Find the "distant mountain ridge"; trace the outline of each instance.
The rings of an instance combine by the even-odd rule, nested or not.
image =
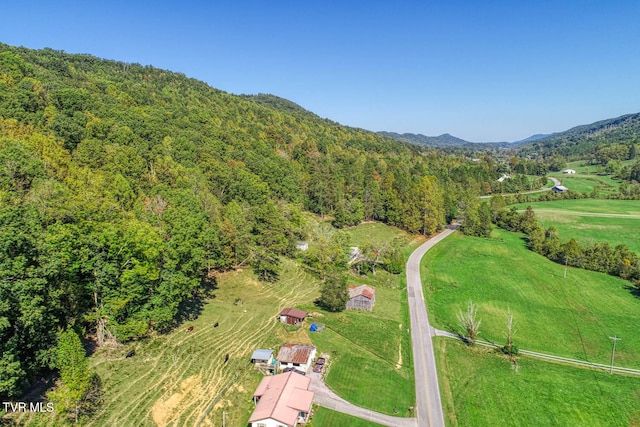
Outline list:
[[[509,147],[510,143],[506,142],[472,142],[453,136],[448,133],[433,137],[420,134],[406,133],[400,134],[393,132],[379,131],[378,134],[401,141],[420,146],[439,148],[471,148],[475,149],[479,148],[494,148]]]
[[[633,113],[584,125],[576,126],[565,131],[548,134],[535,134],[522,140],[511,142],[470,142],[446,133],[439,136],[431,137],[420,134],[388,132],[381,131],[377,134],[418,146],[448,149],[473,149],[518,148],[525,153],[535,153],[545,155],[559,154],[565,156],[580,156],[593,151],[597,145],[608,144],[613,142],[624,143],[640,143],[640,113]]]

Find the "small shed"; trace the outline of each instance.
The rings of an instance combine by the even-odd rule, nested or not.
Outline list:
[[[364,310],[371,311],[375,302],[375,287],[370,286],[366,285],[355,286],[351,285],[353,286],[349,286],[349,300],[347,301],[346,308],[349,309],[359,309]]]
[[[258,349],[253,352],[251,358],[251,363],[256,364],[265,364],[269,365],[274,363],[273,352],[275,351],[267,349]]]
[[[498,177],[498,182],[502,182],[506,179],[510,179],[512,177],[508,176],[510,175],[504,174],[499,178]]]
[[[299,250],[303,251],[307,251],[309,247],[308,242],[304,241],[300,241],[296,243],[296,248]]]
[[[566,187],[561,185],[556,185],[551,189],[556,193],[563,193],[568,191],[570,190]]]
[[[308,313],[302,310],[294,308],[285,308],[279,313],[279,317],[281,322],[293,325],[300,325],[304,320]]]
[[[571,169],[567,169],[563,171],[563,173],[568,174],[575,174],[576,172],[575,170]]]

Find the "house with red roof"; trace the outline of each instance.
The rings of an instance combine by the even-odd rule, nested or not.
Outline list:
[[[276,358],[280,370],[288,368],[292,368],[302,373],[306,373],[311,365],[316,355],[316,347],[311,345],[301,344],[286,344],[281,347]]]
[[[253,396],[256,406],[249,420],[251,427],[294,427],[306,423],[309,419],[314,393],[309,390],[311,378],[292,372],[264,377],[258,386]]]

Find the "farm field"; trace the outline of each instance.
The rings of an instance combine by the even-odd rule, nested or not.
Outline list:
[[[640,201],[630,200],[583,199],[563,200],[520,204],[516,205],[516,209],[524,209],[530,205],[534,209],[537,219],[544,227],[553,226],[558,230],[561,241],[566,241],[573,238],[581,242],[588,243],[596,241],[602,242],[607,241],[613,246],[624,244],[637,253],[640,253]]]
[[[640,424],[640,379],[549,363],[523,357],[519,358],[517,371],[506,357],[484,347],[469,347],[460,342],[444,338],[436,338],[434,344],[439,370],[439,378],[445,414],[448,426],[471,426],[494,425],[521,426],[609,426],[614,425],[627,426]]]
[[[273,348],[281,343],[280,325],[273,319],[283,307],[311,303],[318,295],[318,281],[306,273],[293,261],[283,260],[284,270],[279,281],[273,284],[260,283],[251,272],[246,270],[227,273],[220,276],[214,298],[207,300],[196,320],[186,322],[172,333],[109,350],[101,350],[89,360],[101,378],[104,392],[104,404],[87,424],[91,426],[121,425],[140,426],[169,426],[196,425],[200,419],[203,425],[221,425],[224,410],[228,425],[245,425],[254,407],[251,397],[262,375],[248,367],[248,358],[255,348]],[[18,420],[19,423],[55,426],[60,425],[60,421],[43,414]],[[218,394],[228,385],[230,390],[212,407],[208,408]],[[131,349],[136,349],[136,355],[128,360],[123,356]],[[195,326],[192,332],[186,333],[187,326]],[[225,354],[229,354],[229,362],[224,364]],[[211,409],[207,416],[203,416],[207,409]],[[219,322],[219,327],[214,327],[214,322]]]
[[[524,349],[601,363],[609,363],[611,352],[611,336],[617,335],[623,339],[617,344],[615,360],[618,366],[640,368],[640,338],[637,333],[637,326],[640,319],[640,298],[628,282],[600,273],[570,268],[564,280],[564,268],[527,249],[521,235],[495,229],[490,239],[473,238],[456,234],[443,241],[426,255],[422,265],[422,275],[431,321],[435,327],[453,332],[461,332],[455,315],[471,300],[478,306],[478,316],[482,322],[478,338],[499,343],[505,342],[507,311],[512,312],[516,325],[517,332],[513,343]]]
[[[596,187],[600,195],[604,195],[616,192],[619,188],[621,182],[614,179],[609,175],[597,173],[602,167],[590,165],[584,165],[584,161],[568,163],[564,169],[572,169],[577,172],[574,174],[566,174],[561,172],[549,172],[548,176],[556,178],[565,186],[571,190],[591,194]]]

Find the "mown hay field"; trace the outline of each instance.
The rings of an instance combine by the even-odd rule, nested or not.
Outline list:
[[[275,319],[281,308],[310,303],[318,297],[318,282],[293,261],[283,259],[283,272],[279,281],[272,284],[260,283],[249,270],[226,273],[219,276],[215,297],[206,301],[199,316],[192,321],[188,321],[169,334],[155,336],[144,341],[110,349],[101,349],[91,357],[91,364],[102,380],[104,402],[95,415],[84,424],[91,426],[147,426],[222,425],[223,413],[228,426],[245,425],[254,407],[252,395],[262,375],[248,366],[250,354],[257,348],[274,348],[282,343],[282,327]],[[48,414],[32,414],[21,417],[17,422],[35,425],[59,426],[64,420]],[[130,349],[136,349],[135,357],[124,358]],[[185,330],[190,326],[194,327],[192,333]],[[217,396],[219,401],[211,406]],[[230,361],[225,363],[227,353]],[[225,388],[226,394],[219,396]]]

